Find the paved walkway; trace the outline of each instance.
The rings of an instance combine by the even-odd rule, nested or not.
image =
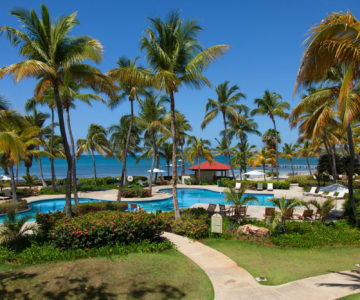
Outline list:
[[[190,258],[204,270],[209,277],[213,285],[215,293],[215,300],[248,299],[260,299],[264,300],[277,299],[305,300],[312,299],[316,300],[327,299],[335,299],[360,292],[360,271],[350,271],[327,274],[295,281],[285,284],[277,286],[264,286],[259,284],[247,271],[240,267],[228,257],[221,253],[203,244],[175,234],[169,233],[164,233],[164,236],[176,245],[179,251]]]

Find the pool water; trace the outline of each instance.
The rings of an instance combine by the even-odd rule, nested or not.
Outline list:
[[[28,216],[32,218],[28,220],[30,221],[35,221],[35,220],[34,216],[39,212],[44,213],[53,212],[57,210],[63,211],[63,209],[65,205],[65,199],[63,198],[56,198],[58,199],[45,200],[30,202],[28,206],[32,208],[31,209],[23,212],[17,213],[16,216],[17,219],[26,216]],[[105,200],[100,200],[85,198],[79,198],[79,202],[81,203],[92,202],[98,202],[107,201]],[[1,224],[6,217],[6,215],[1,215],[0,218],[0,222]],[[73,198],[72,200],[72,204],[76,204]]]
[[[230,202],[226,202],[224,193],[220,192],[211,191],[204,189],[179,188],[177,192],[179,208],[181,209],[190,207],[195,204],[199,203],[210,204],[231,204]],[[173,210],[173,198],[171,197],[163,200],[147,201],[127,201],[130,203],[136,203],[144,209],[149,212],[155,212],[156,210],[169,211]],[[247,202],[248,205],[267,206],[273,206],[272,202],[266,202],[275,196],[272,194],[253,194],[245,193],[244,196],[255,196],[259,202],[251,201]],[[172,189],[161,189],[160,191],[172,194]]]

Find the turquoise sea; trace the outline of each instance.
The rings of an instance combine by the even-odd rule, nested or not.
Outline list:
[[[100,155],[96,155],[95,158],[98,177],[107,176],[117,176],[121,175],[122,163],[113,158],[106,159]],[[142,175],[146,176],[150,174],[146,171],[151,168],[151,160],[142,159],[138,164],[134,158],[128,158],[127,163],[127,175]],[[82,156],[77,162],[77,177],[93,177],[93,164],[90,156]],[[56,178],[64,178],[66,175],[67,165],[65,159],[57,159],[55,162]],[[294,159],[295,172],[302,173],[309,173],[306,164],[305,159],[301,158],[299,159]],[[280,169],[279,170],[281,174],[286,174],[292,171],[288,160],[280,159],[279,162]],[[51,178],[50,162],[48,158],[42,158],[42,164],[44,176],[46,178]],[[30,173],[39,176],[39,166],[38,162],[34,160],[33,165],[30,170]],[[166,171],[163,175],[167,175],[167,165],[165,160],[161,159],[160,162],[160,168]],[[19,178],[25,174],[26,170],[22,164],[19,165]],[[317,158],[311,158],[310,161],[312,168],[315,168],[317,164]],[[220,162],[225,163],[224,157],[220,156],[215,159]],[[192,166],[187,161],[185,164],[185,168]],[[181,162],[178,162],[178,172],[181,173],[180,164]],[[185,172],[191,174],[193,171],[187,171]],[[171,166],[169,169],[171,175]],[[239,172],[235,170],[237,174]]]

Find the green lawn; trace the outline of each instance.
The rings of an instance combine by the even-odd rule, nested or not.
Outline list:
[[[193,262],[175,250],[169,250],[161,253],[143,254],[132,254],[122,257],[114,256],[110,258],[96,258],[50,264],[46,264],[22,268],[5,266],[0,266],[0,299],[136,299],[213,299],[213,288],[206,274]]]
[[[359,300],[360,298],[360,294],[355,294],[353,295],[348,296],[338,299],[341,300]]]
[[[255,277],[262,275],[269,280],[264,284],[276,285],[299,279],[322,274],[334,271],[342,271],[356,268],[353,264],[360,263],[360,251],[359,247],[343,246],[345,247],[326,247],[314,249],[283,248],[272,246],[267,246],[248,241],[212,239],[202,241],[207,245],[214,248],[228,256],[238,264],[249,272]]]

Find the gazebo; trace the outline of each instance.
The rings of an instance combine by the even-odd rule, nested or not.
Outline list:
[[[199,168],[199,165],[195,165],[188,168],[188,170],[192,170],[195,171],[195,175],[198,179],[201,176],[201,180],[207,181],[211,181],[215,180],[216,176],[216,172],[221,172],[221,176],[227,176],[227,171],[231,169],[231,167],[225,164],[215,161],[209,162],[211,161],[206,161],[202,163],[200,163],[200,176],[199,176],[198,172]]]

